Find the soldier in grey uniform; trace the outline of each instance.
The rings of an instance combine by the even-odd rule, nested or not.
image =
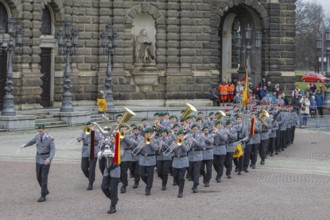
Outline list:
[[[130,139],[130,135],[125,134],[126,130],[128,128],[124,125],[120,125],[119,127],[119,131],[122,132],[124,132],[124,137],[120,139],[120,148],[123,153],[122,152],[121,159],[121,165],[120,163],[121,171],[121,176],[120,181],[121,179],[122,185],[120,191],[122,193],[126,193],[126,188],[128,185],[128,169],[130,165],[130,164],[133,160],[132,155],[132,149],[134,142]]]
[[[44,123],[40,125],[38,125],[38,132],[31,140],[24,144],[20,147],[21,149],[30,146],[34,144],[36,144],[37,151],[36,156],[36,174],[38,182],[41,188],[41,196],[38,200],[38,202],[42,202],[46,201],[46,197],[49,193],[48,188],[48,177],[51,161],[52,161],[55,154],[55,149],[54,138],[46,132]]]
[[[248,159],[251,159],[251,163],[250,165],[252,169],[255,169],[256,167],[257,159],[260,146],[261,140],[260,141],[261,126],[261,122],[257,119],[259,118],[255,117],[254,124],[254,134],[252,137],[251,136],[248,144],[252,145],[251,148],[251,157],[248,157]],[[251,116],[254,117],[255,115]],[[244,166],[245,167],[246,163]],[[247,164],[248,166],[248,163]]]
[[[222,124],[221,125],[221,120],[217,120],[215,123],[215,127],[213,131],[214,140],[213,145],[213,155],[214,153],[213,166],[214,168],[217,173],[216,180],[219,184],[221,182],[221,178],[223,174],[225,157],[226,155],[226,147],[225,143],[227,140],[227,136],[224,128]]]
[[[163,128],[161,133],[161,137],[157,140],[158,144],[157,163],[157,171],[158,177],[160,177],[162,181],[162,190],[166,190],[167,183],[168,179],[169,171],[172,161],[172,154],[170,154],[166,156],[163,154],[165,150],[166,149],[171,146],[173,141],[171,137],[171,136],[168,135],[168,131],[167,128]]]
[[[133,155],[132,153],[132,162],[133,168],[132,172],[134,173],[134,182],[133,189],[139,188],[138,187],[140,179],[139,172],[139,155]],[[130,138],[132,138],[134,143],[132,149],[134,149],[142,142],[144,138],[141,134],[142,127],[140,126],[136,126],[133,131],[134,135]]]
[[[194,123],[191,127],[192,132],[191,134],[190,143],[191,149],[189,153],[188,154],[188,158],[191,166],[190,171],[191,177],[193,181],[193,188],[192,186],[193,193],[197,193],[198,191],[197,186],[198,188],[199,182],[200,172],[201,162],[203,159],[202,149],[205,148],[205,137],[201,134],[199,133],[198,126]]]
[[[110,199],[110,208],[107,214],[111,214],[116,212],[116,205],[118,201],[118,186],[121,174],[120,173],[121,170],[119,165],[113,163],[113,156],[107,159],[109,159],[109,167],[105,167],[103,175],[101,188],[106,197]],[[115,152],[115,134],[114,134],[110,136],[111,140],[107,141],[107,140],[103,143],[101,147],[101,151],[98,152],[98,156],[100,160],[100,158],[105,156],[103,153],[105,152],[106,146],[110,148],[111,152]]]
[[[82,141],[83,145],[82,148],[81,169],[83,172],[85,176],[89,181],[88,185],[87,190],[92,190],[93,188],[93,184],[95,180],[95,170],[97,161],[97,157],[96,157],[98,150],[98,144],[101,138],[100,133],[96,131],[94,131],[94,153],[95,157],[94,158],[90,158],[91,143],[91,139],[92,131],[91,133],[92,127],[92,123],[90,122],[86,122],[84,130],[81,134],[81,136],[77,138],[77,141],[80,142]],[[89,133],[85,132],[87,128],[88,129],[90,130]]]
[[[278,121],[280,133],[280,147],[281,151],[284,151],[285,145],[285,138],[286,124],[288,119],[287,116],[286,111],[282,110],[278,116]]]
[[[246,125],[243,124],[242,116],[239,115],[241,114],[237,114],[236,120],[236,124],[233,126],[237,132],[237,139],[238,141],[242,141],[242,146],[243,150],[245,149],[245,145],[246,143],[249,139],[249,130]],[[234,159],[235,167],[236,165],[235,171],[238,172],[238,175],[241,175],[242,170],[243,172],[243,167],[244,155],[242,156]]]
[[[269,145],[270,157],[271,155],[272,157],[275,150],[277,154],[278,153],[275,148],[276,137],[277,131],[279,128],[278,122],[272,117],[274,117],[273,112],[271,112],[269,113],[270,117],[272,126],[271,131],[269,137]]]
[[[233,158],[233,154],[235,151],[235,145],[234,143],[237,139],[237,134],[236,130],[232,125],[232,121],[228,120],[226,122],[226,126],[225,131],[227,135],[226,148],[226,154],[225,161],[224,165],[226,169],[226,174],[229,180],[231,178],[232,164]]]
[[[265,117],[261,116],[263,117],[260,122],[261,122],[261,131],[260,138],[261,142],[260,147],[260,155],[261,159],[260,164],[263,165],[265,164],[265,160],[267,155],[268,149],[267,151],[268,147],[269,135],[271,131],[272,125],[272,123],[269,117]],[[260,114],[264,114],[262,111]]]
[[[203,182],[205,187],[209,187],[210,181],[212,177],[212,171],[213,151],[213,145],[214,139],[213,135],[209,133],[209,130],[207,126],[204,126],[202,129],[202,134],[204,135],[205,141],[205,146],[202,150],[203,159],[201,163],[201,174],[203,177]],[[205,170],[206,168],[206,172]]]
[[[184,134],[183,130],[179,130],[176,134],[176,138],[177,140],[181,139],[182,141],[182,145],[177,145],[175,149],[173,151],[173,155],[174,155],[172,163],[172,171],[174,180],[179,187],[178,198],[182,198],[183,196],[183,192],[184,188],[185,178],[184,178],[186,170],[189,166],[189,162],[188,160],[187,153],[190,149],[189,144],[187,139],[183,140],[184,136]]]
[[[151,193],[151,189],[153,184],[154,168],[156,164],[156,156],[157,146],[153,137],[152,136],[153,129],[151,128],[146,128],[144,131],[145,139],[150,139],[150,143],[147,143],[147,141],[142,142],[140,147],[142,148],[139,154],[139,173],[141,178],[146,185],[145,191],[145,195],[149,196]]]

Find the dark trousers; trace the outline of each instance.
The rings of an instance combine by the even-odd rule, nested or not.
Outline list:
[[[233,158],[233,162],[234,162],[236,168],[235,170],[239,171],[243,171],[244,156],[242,156],[238,158]]]
[[[172,168],[172,172],[174,180],[177,184],[179,187],[179,192],[183,192],[185,180],[184,175],[185,177],[186,168]]]
[[[172,162],[171,160],[158,160],[157,163],[157,173],[159,177],[160,177],[162,181],[162,185],[165,186],[167,185],[168,178],[170,166]]]
[[[130,174],[131,177],[135,177],[135,165],[136,161],[131,161],[130,164],[129,168]]]
[[[272,138],[270,138],[269,141],[269,151],[272,156],[275,150],[275,147],[276,137]]]
[[[215,178],[221,179],[221,178],[223,174],[224,166],[225,156],[227,155],[214,155],[213,164],[213,166],[216,172],[217,172],[217,177]]]
[[[118,198],[118,190],[119,178],[116,178],[110,176],[110,175],[108,176],[103,176],[101,188],[103,192],[106,196],[108,198],[111,200],[111,206],[115,206],[117,204]]]
[[[139,165],[139,174],[141,178],[146,185],[146,192],[147,190],[150,191],[151,189],[153,184],[154,170],[154,166],[143,166]]]
[[[212,161],[214,160],[203,160],[201,163],[201,165],[200,172],[203,177],[203,183],[207,183],[207,182],[209,183],[212,177]],[[205,170],[206,167],[206,172]]]
[[[285,137],[286,139],[285,134],[286,134],[285,130],[281,130],[280,133],[280,146],[281,150],[284,150],[285,146]]]
[[[82,157],[81,164],[81,168],[85,176],[85,177],[89,179],[89,183],[93,183],[95,180],[95,171],[97,160],[98,159],[93,160],[89,160],[89,158],[87,157]]]
[[[323,107],[322,106],[318,106],[317,109],[318,110],[318,114],[322,117],[323,117]]]
[[[252,144],[251,153],[251,165],[256,165],[257,161],[258,153],[260,146],[260,144]]]
[[[286,138],[285,143],[287,148],[291,143],[291,128],[287,128],[286,133]]]
[[[128,184],[128,169],[130,165],[130,161],[122,161],[120,165],[121,177],[120,179],[124,187],[125,185],[125,188]]]
[[[46,165],[37,163],[36,166],[36,174],[38,182],[41,188],[41,196],[45,197],[49,192],[48,189],[48,177],[50,166],[50,164]]]
[[[130,164],[133,164],[134,170],[132,171],[134,174],[134,182],[138,184],[140,180],[139,169],[139,163],[138,161],[134,161]]]
[[[266,140],[261,140],[260,148],[260,152],[259,150],[261,160],[265,161],[264,160],[266,159],[268,146],[268,139],[264,139]]]
[[[293,144],[295,136],[295,132],[296,126],[292,126],[291,131],[291,144]]]
[[[224,165],[226,169],[226,174],[227,176],[231,174],[232,168],[233,152],[227,152],[226,157],[225,155],[225,160]]]
[[[281,147],[280,143],[280,139],[281,141],[280,136],[280,131],[277,131],[276,134],[275,149],[276,153],[279,153],[281,150],[280,145]]]
[[[192,186],[197,187],[199,185],[200,169],[201,165],[201,161],[192,161],[191,164],[191,177],[193,181],[194,185]]]
[[[251,144],[247,144],[244,150],[243,161],[243,166],[244,170],[247,170],[249,165],[252,151],[252,146]]]
[[[103,158],[99,159],[99,168],[102,175],[103,176],[106,165],[106,158],[102,157]]]

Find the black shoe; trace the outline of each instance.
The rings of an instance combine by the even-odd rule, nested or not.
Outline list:
[[[238,168],[235,168],[235,172],[238,172]]]
[[[194,187],[193,189],[193,193],[198,193],[198,191],[197,187]]]
[[[130,173],[130,178],[134,178],[135,177],[131,174]]]
[[[273,155],[273,153],[271,153],[270,156],[271,158]]]
[[[265,161],[263,160],[261,160],[260,164],[263,165],[265,165]]]
[[[162,185],[162,190],[165,191],[166,189],[166,185]]]
[[[227,176],[228,179],[231,179],[231,175],[229,173]]]
[[[180,198],[184,197],[183,196],[183,192],[179,192],[177,197]]]
[[[216,180],[217,183],[220,183],[221,181],[221,177],[217,177]]]
[[[256,166],[254,165],[251,166],[252,169],[256,169]]]
[[[92,190],[93,188],[93,184],[91,183],[90,182],[87,188],[87,190]]]
[[[120,193],[126,193],[126,187],[124,186],[122,186],[120,190]]]
[[[133,186],[133,190],[134,189],[138,188],[139,183],[135,182]]]
[[[210,186],[209,182],[206,182],[205,185],[205,187],[209,187]]]
[[[192,178],[190,177],[189,176],[188,181],[192,181]]]
[[[111,214],[116,213],[116,207],[115,206],[111,206],[109,211],[106,213]]]
[[[278,155],[280,153],[276,152],[275,155]]]
[[[244,170],[247,174],[249,172],[248,169],[244,169]]]
[[[146,190],[145,195],[147,196],[151,195],[151,194],[150,190]]]
[[[240,172],[239,170],[237,175],[241,175],[241,170]]]
[[[46,197],[45,196],[41,196],[37,201],[39,202],[43,202],[46,201]]]

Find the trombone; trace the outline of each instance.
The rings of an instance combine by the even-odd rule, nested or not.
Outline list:
[[[156,134],[155,131],[149,138],[145,137],[143,141],[141,141],[138,145],[132,152],[133,155],[136,156],[138,155],[143,148],[147,145],[151,143],[152,137],[153,139]]]
[[[176,138],[175,140],[163,153],[164,156],[169,156],[176,148],[181,146],[186,138],[189,137],[187,136],[191,134],[188,134],[186,135],[182,138]]]

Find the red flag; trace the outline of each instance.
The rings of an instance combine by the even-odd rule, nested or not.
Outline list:
[[[115,146],[114,159],[113,163],[119,165],[121,163],[120,150],[120,132],[116,132],[115,142]]]
[[[254,128],[255,118],[252,118],[251,121],[250,131],[250,135],[253,136],[255,133]]]

